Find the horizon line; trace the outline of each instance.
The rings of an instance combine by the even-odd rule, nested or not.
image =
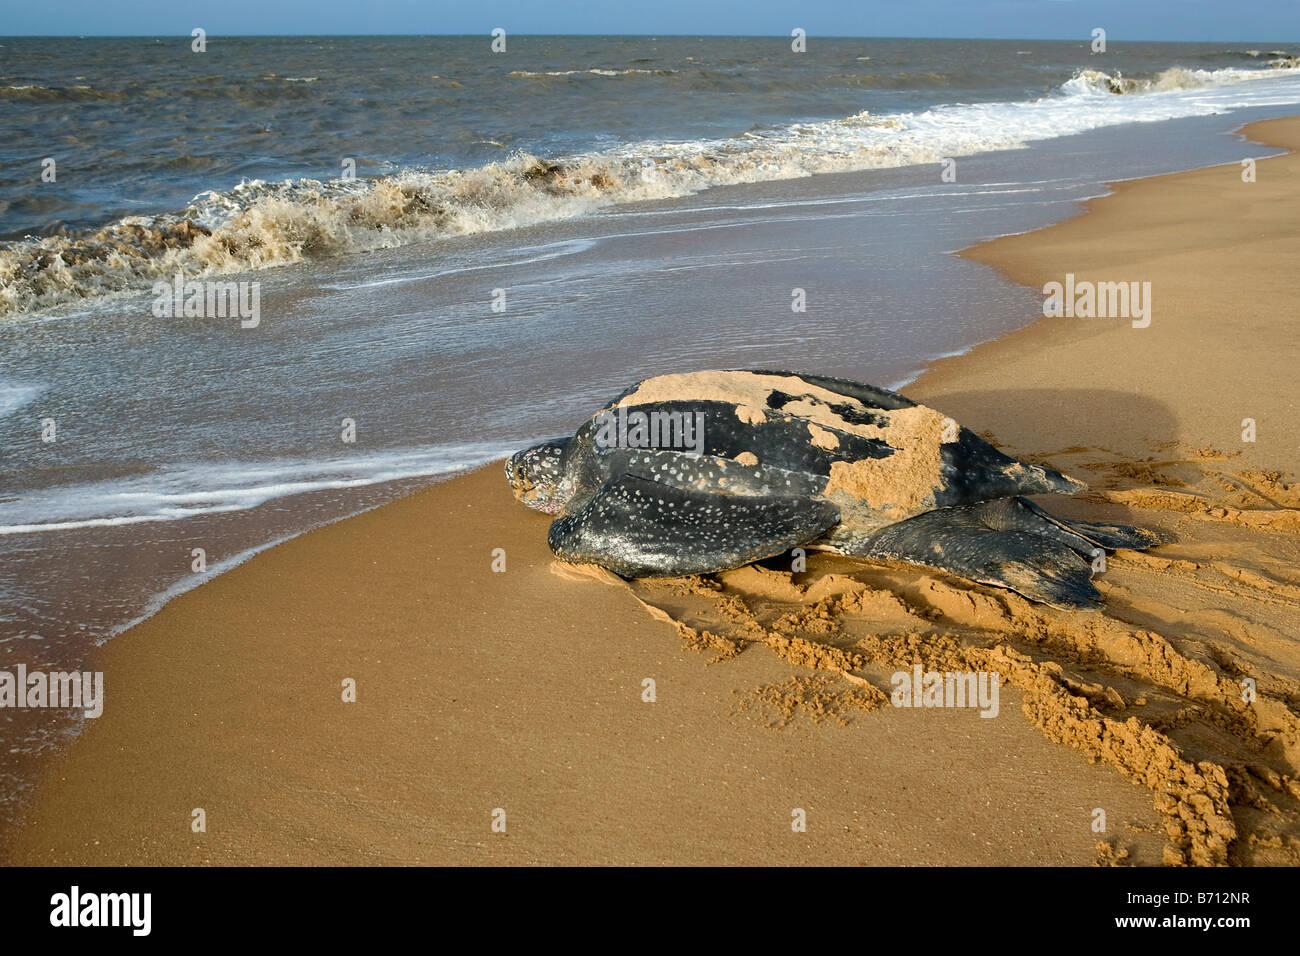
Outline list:
[[[718,33],[675,33],[671,32],[637,33],[566,32],[562,33],[506,32],[509,37],[603,37],[623,39],[692,38],[739,39],[790,39],[791,34],[777,33],[740,34]],[[1014,42],[1072,42],[1088,45],[1091,37],[970,36],[830,34],[807,32],[808,39],[847,40],[982,40]],[[231,39],[266,38],[284,39],[388,37],[433,38],[468,38],[491,37],[491,32],[461,33],[215,33],[208,30],[206,36]],[[110,33],[88,34],[70,33],[54,34],[33,33],[29,34],[0,34],[0,39],[173,39],[192,37],[192,33],[136,34],[130,33]],[[1108,37],[1109,44],[1136,43],[1217,43],[1232,44],[1262,42],[1300,44],[1300,39],[1266,41],[1258,37],[1248,40],[1211,38],[1170,40],[1141,37],[1127,37],[1116,39]]]

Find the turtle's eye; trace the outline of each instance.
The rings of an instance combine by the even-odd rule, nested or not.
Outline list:
[[[517,453],[508,460],[505,469],[508,481],[516,491],[526,491],[532,488],[534,484],[528,475],[528,457],[526,453]]]

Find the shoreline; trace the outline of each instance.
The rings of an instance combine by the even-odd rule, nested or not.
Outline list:
[[[1078,258],[1079,272],[1097,267],[1108,255],[1104,245],[1113,237],[1131,242],[1126,252],[1140,254],[1140,247],[1117,221],[1127,214],[1119,209],[1144,183],[1201,177],[1218,170],[1239,182],[1240,165],[1225,164],[1154,177],[1145,177],[1107,182],[1108,193],[1084,201],[1078,214],[1042,229],[1002,236],[955,252],[957,256],[991,267],[1014,283],[1038,290],[1048,281],[1061,281],[1064,270],[1045,269],[1043,262],[1075,242],[1085,248]],[[1024,352],[1058,344],[1053,339],[1053,320],[1041,316],[1028,325],[978,345],[962,354],[933,360],[906,388],[928,397],[943,393],[973,371],[963,363],[975,353],[987,358],[987,365],[996,365]],[[1259,160],[1257,166],[1292,156],[1300,149],[1300,143],[1288,130],[1300,116],[1247,123],[1236,130],[1250,144],[1290,149],[1289,153]],[[1271,451],[1257,443],[1241,450],[1259,467],[1282,467],[1294,465],[1296,459],[1286,457],[1284,448]],[[1059,337],[1067,346],[1105,330],[1097,325],[1108,320],[1095,318],[1092,325],[1080,325],[1074,337]],[[1227,421],[1221,438],[1233,435],[1232,421]],[[1290,404],[1300,411],[1300,392]],[[1282,135],[1270,139],[1270,132]],[[993,429],[1006,441],[1000,429]]]
[[[720,576],[720,592],[680,584],[612,585],[551,566],[543,519],[514,504],[495,464],[288,541],[183,595],[103,648],[110,709],[44,773],[28,824],[14,839],[13,860],[26,863],[671,862],[907,863],[1296,862],[1300,756],[1294,713],[1300,657],[1285,639],[1300,588],[1277,563],[1234,559],[1248,547],[1291,559],[1299,494],[1280,476],[1232,498],[1231,479],[1285,467],[1279,442],[1225,452],[1235,411],[1212,433],[1213,399],[1187,401],[1174,380],[1137,380],[1165,344],[1113,338],[1121,329],[1044,320],[929,366],[906,392],[995,437],[1004,449],[1087,477],[1095,490],[1065,508],[1176,528],[1180,541],[1152,559],[1121,554],[1105,578],[1106,622],[1085,621],[909,568],[862,569],[841,558],[815,556],[798,580],[751,568]],[[1178,211],[1188,189],[1206,203],[1239,168],[1212,167],[1116,184],[1078,215],[1042,230],[996,239],[960,253],[1036,289],[1065,262],[1077,273],[1184,271],[1208,246],[1179,244]],[[889,667],[905,658],[968,663],[981,653],[1020,675],[1004,695],[1001,720],[877,710],[846,674],[886,687]],[[1237,388],[1263,434],[1275,433],[1295,401],[1263,394],[1257,383],[1284,380],[1263,370]],[[1248,608],[1237,623],[1214,601],[1216,564],[1228,566]],[[1160,237],[1148,262],[1122,244],[1145,230],[1114,227],[1137,207]],[[1300,118],[1248,125],[1270,145],[1300,147]],[[1213,355],[1227,369],[1285,353],[1247,341]],[[808,637],[782,638],[773,617],[830,609],[833,629],[795,620]],[[1294,152],[1259,161],[1260,217],[1279,188],[1264,170],[1300,162]],[[1231,705],[1233,677],[1258,674],[1260,713]],[[1180,363],[1205,352],[1187,338],[1217,341],[1201,324],[1178,331]],[[793,806],[823,820],[792,839],[788,821]],[[523,823],[494,835],[488,817],[498,806]],[[344,675],[358,680],[358,704],[342,704],[336,687]],[[506,546],[509,571],[490,571],[492,541]],[[1110,807],[1106,835],[1091,832],[1088,812]],[[190,831],[190,813],[203,806],[212,822],[204,835]],[[1263,301],[1285,301],[1286,281],[1277,271]],[[1133,710],[1156,736],[1123,730]],[[640,699],[646,675],[661,689],[653,705]],[[856,636],[848,652],[815,636]],[[1295,247],[1281,214],[1269,226]],[[721,659],[708,668],[683,645]],[[1259,819],[1274,806],[1285,827]],[[1175,317],[1187,308],[1174,289]]]

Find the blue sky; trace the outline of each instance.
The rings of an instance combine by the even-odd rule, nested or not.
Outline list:
[[[517,34],[660,34],[787,35],[794,26],[805,28],[810,36],[916,36],[1086,39],[1094,26],[1105,27],[1110,40],[1300,41],[1300,0],[647,0],[309,0],[0,0],[0,35],[186,35],[197,25],[213,36],[256,34],[486,34],[497,25]]]

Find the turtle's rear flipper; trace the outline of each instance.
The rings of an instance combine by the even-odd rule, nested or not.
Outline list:
[[[1141,550],[1172,541],[1172,537],[1156,530],[1125,525],[1101,523],[1057,518],[1027,498],[1013,499],[1022,511],[1027,511],[1055,526],[1084,538],[1096,545],[1108,550],[1123,548]]]
[[[1092,563],[1106,548],[1146,548],[1169,540],[1158,532],[1127,526],[1057,519],[1025,497],[1015,497],[931,511],[879,531],[853,552],[862,557],[882,557],[932,566],[978,582],[1009,588],[1032,600],[1062,608],[1097,609],[1100,595],[1091,581]]]
[[[935,510],[885,528],[853,551],[859,556],[891,559],[934,567],[980,583],[1008,588],[1034,601],[1065,609],[1099,609],[1101,595],[1092,583],[1092,563],[1079,552],[1092,555],[1100,550],[1092,543],[1041,518],[1023,519],[1001,501],[986,504]],[[1030,525],[1034,529],[1016,528],[1016,524]]]
[[[1144,549],[1170,540],[1167,536],[1155,531],[1124,525],[1116,525],[1057,518],[1026,497],[1014,497],[947,509],[950,514],[949,523],[1007,531],[1023,531],[1041,535],[1065,544],[1086,557],[1092,557],[1098,549],[1113,550],[1119,548]]]
[[[896,524],[876,534],[859,556],[893,559],[934,567],[980,583],[1009,588],[1034,601],[1065,609],[1099,609],[1101,596],[1091,581],[1092,566],[1070,547],[1032,532],[1000,531],[982,528],[943,525],[939,510]]]
[[[631,475],[610,479],[584,507],[551,523],[548,539],[552,552],[567,562],[599,564],[625,577],[670,576],[726,570],[777,554],[816,538],[839,521],[839,510],[831,503],[808,498],[752,497],[720,495],[679,489]]]

